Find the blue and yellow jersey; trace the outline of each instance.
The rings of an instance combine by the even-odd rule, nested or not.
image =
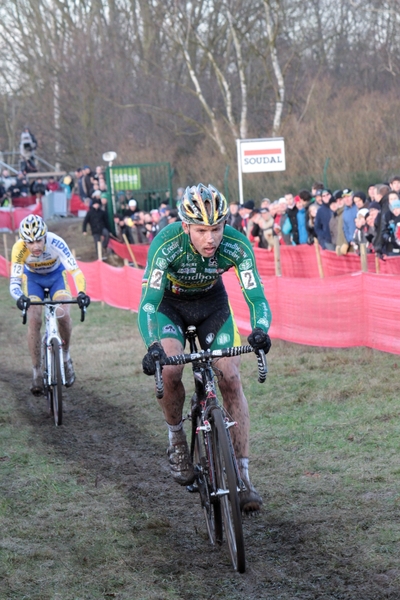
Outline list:
[[[47,232],[43,253],[38,257],[32,256],[24,240],[18,240],[14,245],[12,249],[11,261],[10,290],[11,295],[16,301],[22,294],[22,279],[25,268],[29,277],[29,272],[37,274],[47,275],[58,269],[61,265],[73,276],[78,292],[85,292],[86,288],[86,283],[85,278],[66,242],[59,236],[53,233]]]

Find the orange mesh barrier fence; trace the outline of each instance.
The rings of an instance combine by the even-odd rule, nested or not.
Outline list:
[[[365,346],[400,355],[400,277],[358,273],[358,274],[327,278],[307,278],[263,277],[264,287],[273,315],[271,330],[271,337],[301,344],[330,347],[343,347]],[[87,280],[87,292],[94,300],[103,301],[113,306],[137,312],[141,293],[142,270],[129,267],[119,268],[112,267],[100,261],[79,264]],[[237,324],[241,333],[246,336],[250,331],[248,308],[234,272],[228,272],[223,277]]]
[[[138,264],[139,265],[145,267],[146,265],[149,246],[144,244],[129,244],[130,248]],[[126,244],[121,243],[111,238],[110,237],[109,243],[109,247],[120,257],[129,261],[132,261],[131,256],[127,247]]]

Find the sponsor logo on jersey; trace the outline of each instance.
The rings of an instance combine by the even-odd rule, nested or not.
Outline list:
[[[23,247],[19,252],[16,257],[16,262],[21,262],[24,257],[24,256],[26,252],[26,246],[23,246]]]
[[[252,260],[250,259],[245,259],[239,266],[239,270],[242,271],[251,269],[253,265],[252,264]]]
[[[160,257],[156,259],[156,264],[160,269],[164,270],[167,268],[168,264],[167,260],[161,257]]]
[[[242,257],[242,258],[246,258],[248,255],[244,248],[242,248],[237,242],[233,243],[232,243],[228,241],[224,241],[223,244],[223,252],[227,254],[233,258],[233,259],[238,260]]]
[[[243,287],[246,289],[252,289],[258,286],[255,279],[254,272],[253,270],[246,270],[239,273],[242,281]]]
[[[220,333],[217,338],[217,343],[220,345],[227,345],[230,341],[230,335],[226,333]]]
[[[177,331],[174,325],[170,324],[163,326],[162,332],[163,334],[167,334],[167,333],[176,335],[177,333]]]
[[[154,305],[150,303],[146,303],[141,309],[150,314],[156,313],[155,312],[155,307]]]
[[[263,318],[261,318],[257,320],[257,324],[263,325],[268,328],[269,328],[270,324],[267,318],[261,317]]]
[[[218,265],[218,260],[214,257],[213,257],[209,259],[209,267],[217,267]]]
[[[68,257],[72,256],[71,255],[71,253],[68,248],[64,241],[53,238],[51,242],[51,244],[55,246],[60,250]]]
[[[214,333],[208,333],[205,339],[206,343],[209,345],[211,345],[214,340],[215,336]]]
[[[178,249],[180,250],[179,243],[180,242],[177,241],[173,242],[162,249],[162,253],[164,256],[168,256]]]

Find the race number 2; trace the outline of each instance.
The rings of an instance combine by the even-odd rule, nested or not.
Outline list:
[[[161,283],[163,275],[163,271],[158,269],[155,269],[152,273],[149,285],[152,288],[156,289],[160,289],[161,287]]]
[[[242,282],[245,289],[251,289],[255,288],[257,284],[255,279],[253,270],[245,270],[240,273]]]

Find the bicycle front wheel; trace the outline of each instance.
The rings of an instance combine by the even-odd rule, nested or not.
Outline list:
[[[229,433],[226,427],[221,408],[217,408],[212,411],[212,435],[216,476],[217,492],[220,498],[224,530],[233,566],[239,573],[245,573],[245,554],[243,530],[238,491],[238,483],[234,466],[231,448],[228,438]]]
[[[51,411],[53,415],[55,425],[58,426],[62,425],[63,410],[62,401],[62,380],[60,358],[60,347],[57,339],[52,339],[51,342],[52,349],[51,351],[52,355],[51,360],[51,385],[50,389],[51,407]]]
[[[222,543],[222,525],[221,506],[219,497],[211,494],[213,490],[212,481],[212,475],[214,471],[211,466],[212,458],[209,447],[211,442],[210,435],[200,429],[202,422],[199,415],[193,420],[194,452],[194,464],[196,475],[196,479],[207,530],[211,544],[213,545]]]

